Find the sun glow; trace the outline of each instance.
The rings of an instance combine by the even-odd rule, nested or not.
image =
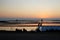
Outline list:
[[[23,0],[14,1],[16,0],[5,0],[7,1],[3,0],[5,1],[0,0],[0,5],[1,3],[0,8],[0,18],[4,18],[2,17],[6,18],[4,17],[13,18],[56,18],[60,17],[60,6],[59,2],[60,4],[59,0],[57,1],[58,0],[51,1],[53,0],[49,1],[51,0],[44,1],[46,0],[41,1],[43,0],[37,1],[39,0],[35,0],[31,1],[33,0],[29,0],[23,1],[25,0],[21,1]]]

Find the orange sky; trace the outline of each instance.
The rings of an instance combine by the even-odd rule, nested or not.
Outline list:
[[[57,13],[55,12],[44,11],[42,12],[0,12],[0,17],[13,18],[59,18],[60,17],[60,13],[55,14]]]
[[[46,0],[39,0],[41,1],[37,0],[31,0],[27,1],[29,0],[23,1],[25,0],[21,1],[23,0],[16,1],[18,0],[9,0],[5,1],[5,0],[4,1],[0,0],[0,18],[60,18],[60,9],[59,0],[52,0],[54,1],[50,0],[44,1]]]

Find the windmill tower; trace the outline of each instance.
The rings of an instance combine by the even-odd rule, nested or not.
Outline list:
[[[41,32],[42,31],[42,27],[43,19],[41,19],[38,23],[38,28]]]

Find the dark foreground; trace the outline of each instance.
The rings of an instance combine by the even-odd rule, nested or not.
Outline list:
[[[0,32],[0,40],[60,40],[60,32],[42,32],[34,33],[30,33],[22,32],[24,33],[14,32]]]

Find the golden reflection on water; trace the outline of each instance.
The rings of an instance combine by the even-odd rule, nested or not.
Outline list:
[[[37,27],[0,27],[0,30],[12,31],[16,31],[16,29],[21,30],[26,29],[28,31],[34,30],[33,31],[37,29]]]
[[[44,26],[60,26],[60,24],[41,24]]]
[[[32,29],[33,31],[37,29],[38,26],[34,26],[35,27],[31,26],[31,27],[27,27],[27,25],[37,25],[37,24],[7,24],[2,26],[2,27],[0,27],[0,30],[15,31],[17,28],[18,30],[23,30],[23,29],[26,29],[27,31],[31,31]],[[24,26],[21,27],[21,25],[24,25]],[[7,25],[9,25],[8,27]],[[26,26],[25,25],[26,25]],[[25,27],[24,27],[25,26]]]
[[[16,29],[22,30],[25,29],[28,31],[34,30],[33,31],[37,29],[38,27],[39,26],[29,27],[17,27],[15,24],[15,27],[9,27],[11,26],[7,27],[0,27],[0,30],[4,30],[11,31],[16,31]],[[42,26],[60,26],[60,24],[42,24]],[[39,25],[37,24],[17,24],[20,25]]]

